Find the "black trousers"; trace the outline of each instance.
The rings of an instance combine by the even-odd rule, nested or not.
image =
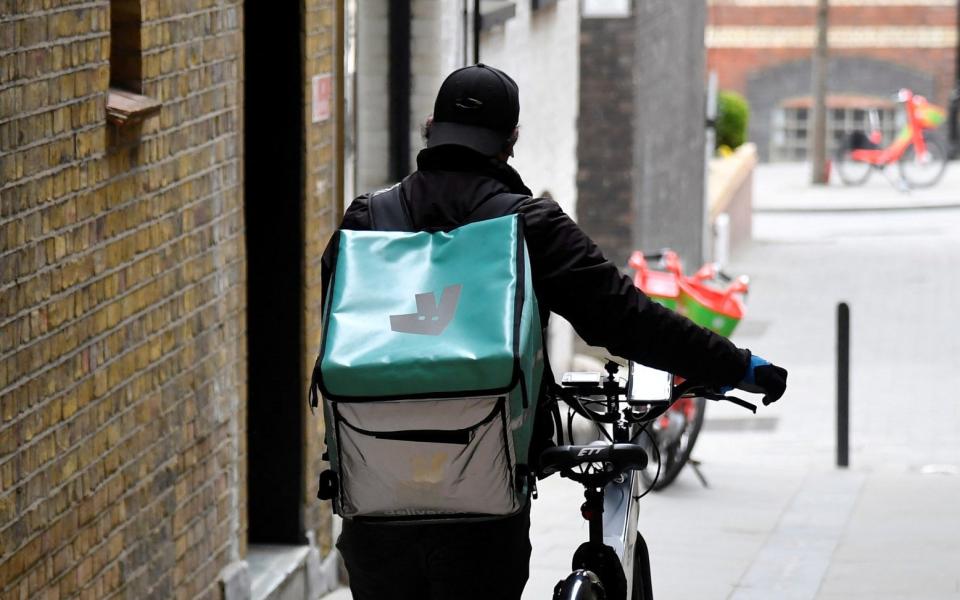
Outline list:
[[[519,600],[528,577],[531,546],[529,540],[529,502],[527,508],[517,515],[503,519],[469,523],[452,524],[397,525],[375,524],[345,520],[342,533],[337,544],[347,568],[353,600]]]

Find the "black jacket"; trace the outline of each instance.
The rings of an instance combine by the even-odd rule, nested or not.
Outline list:
[[[745,375],[750,358],[750,351],[739,349],[726,339],[655,303],[636,288],[617,266],[605,259],[599,248],[553,200],[533,197],[516,171],[506,164],[457,146],[442,146],[421,151],[417,158],[418,170],[403,180],[402,185],[412,222],[419,229],[451,229],[471,220],[471,214],[493,196],[506,192],[526,195],[511,210],[523,216],[534,287],[545,328],[550,311],[567,319],[588,344],[605,348],[612,354],[704,383],[734,385]],[[355,199],[345,214],[340,228],[351,230],[370,230],[368,194]],[[328,246],[323,258],[323,290],[327,288],[333,250]]]

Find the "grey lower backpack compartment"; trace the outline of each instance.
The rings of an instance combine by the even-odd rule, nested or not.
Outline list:
[[[517,479],[507,413],[507,396],[447,399],[341,404],[335,408],[341,480],[340,511],[344,516],[397,517],[442,517],[485,514],[500,515],[513,514],[522,508],[525,481]]]

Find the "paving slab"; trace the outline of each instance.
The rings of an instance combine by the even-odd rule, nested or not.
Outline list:
[[[950,162],[940,182],[928,188],[908,189],[900,181],[895,166],[883,172],[875,171],[864,185],[854,187],[844,186],[834,169],[828,186],[810,186],[811,168],[808,163],[767,163],[759,165],[755,171],[754,210],[767,212],[780,211],[835,211],[892,210],[953,207],[960,205],[960,166],[955,162]]]

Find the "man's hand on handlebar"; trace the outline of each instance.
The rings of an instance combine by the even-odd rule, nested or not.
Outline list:
[[[784,368],[777,366],[757,355],[752,355],[747,371],[743,379],[734,387],[752,393],[763,394],[762,402],[766,406],[780,399],[785,391],[788,372]]]

